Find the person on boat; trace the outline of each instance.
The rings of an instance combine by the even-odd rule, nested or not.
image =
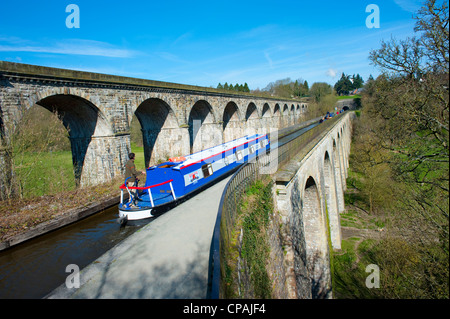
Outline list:
[[[128,178],[126,187],[130,187],[137,186],[137,184],[139,180],[138,176],[142,175],[140,174],[146,175],[146,171],[137,171],[135,165],[134,160],[135,162],[135,154],[130,152],[128,156],[129,158],[125,166],[125,180]],[[130,191],[136,200],[140,200],[138,190],[131,189]]]

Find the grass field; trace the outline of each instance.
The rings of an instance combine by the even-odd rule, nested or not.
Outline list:
[[[359,95],[355,94],[357,95],[345,96],[340,96],[336,97],[339,99],[337,100],[348,99],[352,99],[361,98],[361,95]]]
[[[135,161],[136,169],[139,171],[145,170],[145,163],[144,152],[144,148],[142,147],[137,146],[135,143],[131,142],[131,150],[134,154],[135,152]]]
[[[72,155],[71,151],[58,151],[56,152],[43,152],[39,153],[29,152],[25,152],[16,155],[14,159],[15,165],[15,172],[18,183],[18,187],[23,198],[31,198],[46,195],[53,195],[62,192],[75,190],[76,184],[73,168]],[[139,147],[132,143],[131,150],[136,154],[136,158],[135,162],[137,170],[145,170],[144,152],[143,147]]]
[[[18,187],[23,197],[28,198],[57,193],[63,191],[70,191],[74,190],[76,186],[73,168],[71,151],[59,151],[57,152],[44,152],[40,153],[26,152],[16,155],[14,159],[15,163],[15,172],[18,182]]]

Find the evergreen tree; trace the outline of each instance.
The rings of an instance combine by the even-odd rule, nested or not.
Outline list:
[[[358,74],[357,73],[356,78],[354,75],[353,80],[353,89],[357,89],[363,87],[364,83],[364,81],[362,77]]]
[[[353,84],[350,80],[350,77],[344,73],[342,73],[341,77],[336,83],[334,87],[334,88],[338,95],[342,95],[347,94],[353,89]]]

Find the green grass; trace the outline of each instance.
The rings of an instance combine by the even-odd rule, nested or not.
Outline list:
[[[248,297],[255,298],[272,298],[272,293],[271,282],[266,267],[269,256],[270,249],[268,236],[266,231],[269,223],[269,217],[273,210],[272,187],[272,183],[268,180],[257,180],[246,189],[244,196],[239,204],[236,221],[230,245],[224,249],[225,270],[224,277],[226,298]],[[241,264],[245,265],[245,269],[238,269],[237,264],[239,257],[242,257]],[[242,230],[242,246],[240,247],[238,238]],[[248,285],[243,283],[242,278],[248,278]],[[238,279],[239,273],[241,274],[241,280]]]
[[[75,190],[76,185],[73,168],[72,155],[71,151],[58,151],[56,152],[49,152],[41,153],[25,152],[15,156],[15,172],[17,179],[17,186],[24,198],[28,198],[50,194],[56,194],[62,190],[67,191]]]
[[[23,198],[31,198],[46,195],[53,195],[63,191],[71,191],[76,189],[76,184],[73,167],[72,155],[72,151],[56,151],[52,152],[43,152],[39,153],[31,152],[23,152],[15,155],[14,159],[16,179],[16,185]],[[137,147],[133,142],[131,146],[132,152],[136,153],[136,158],[135,162],[137,170],[145,170],[145,166],[144,151],[143,147]]]
[[[371,257],[376,241],[371,239],[365,239],[360,242],[358,248],[355,244],[361,240],[359,237],[352,237],[342,241],[342,248],[340,253],[335,253],[333,260],[334,267],[333,284],[333,290],[335,298],[342,299],[355,299],[377,298],[376,292],[367,288],[365,284],[365,281],[368,274],[364,271],[366,266],[373,263]],[[357,255],[360,259],[357,264]]]
[[[131,150],[134,154],[135,152],[135,161],[136,169],[139,171],[141,171],[146,169],[145,165],[144,148],[142,147],[137,146],[136,143],[132,142],[131,143]]]
[[[349,96],[340,96],[336,97],[338,98],[338,100],[346,99],[350,99],[361,98],[361,96],[359,95],[353,95]]]

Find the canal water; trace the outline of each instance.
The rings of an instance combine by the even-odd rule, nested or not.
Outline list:
[[[59,286],[65,283],[67,277],[71,274],[71,270],[66,271],[66,267],[71,264],[75,264],[81,270],[144,225],[121,227],[116,221],[118,216],[117,205],[78,222],[0,252],[0,299],[11,298],[42,298]]]

